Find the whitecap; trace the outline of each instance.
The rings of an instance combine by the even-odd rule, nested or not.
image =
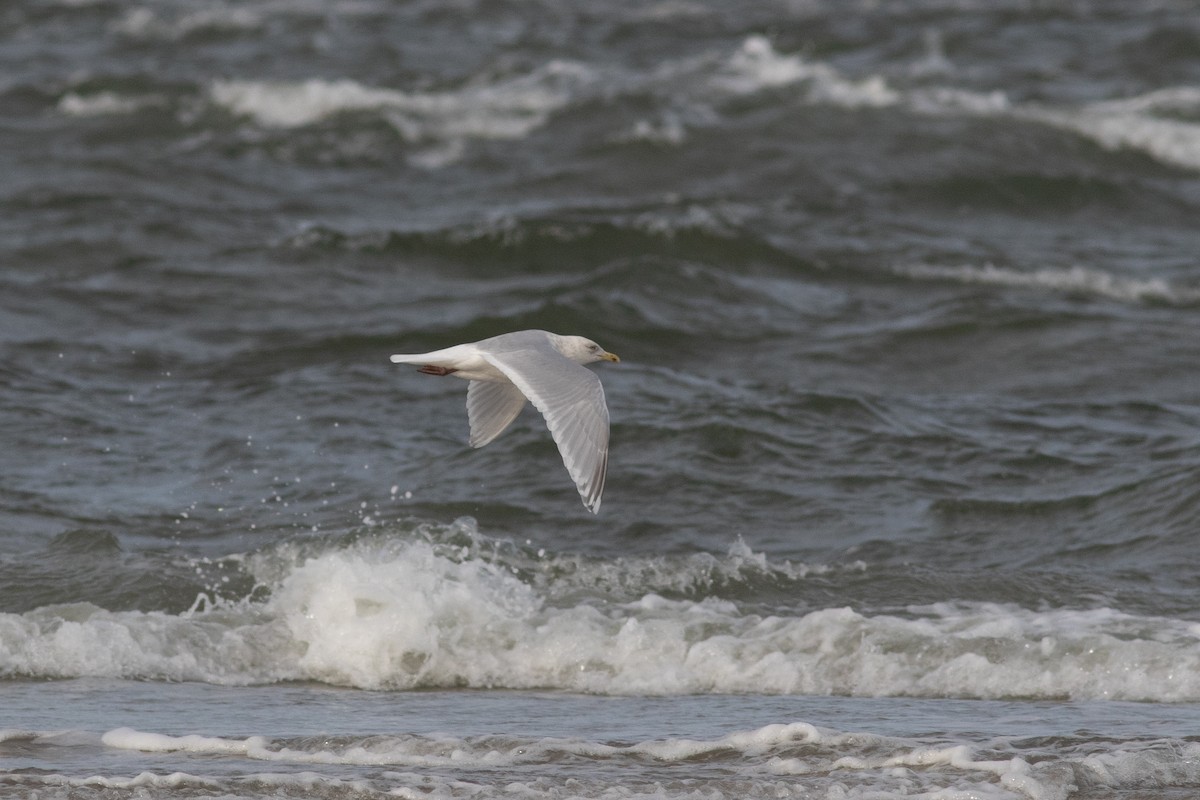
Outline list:
[[[727,557],[596,559],[526,552],[477,536],[464,524],[433,536],[389,535],[385,529],[347,545],[317,542],[272,550],[245,560],[267,599],[219,600],[186,614],[108,611],[91,606],[47,607],[23,614],[0,614],[0,675],[44,677],[99,676],[240,684],[303,680],[370,689],[475,688],[554,689],[610,695],[739,693],[1000,698],[1101,698],[1169,702],[1200,701],[1200,630],[1188,621],[1123,614],[1110,609],[1035,611],[997,604],[945,604],[889,614],[844,608],[778,610],[768,615],[722,595],[722,587],[805,580],[807,567],[780,563],[736,545]]]
[[[298,82],[241,80],[220,80],[209,85],[211,101],[237,115],[248,117],[264,127],[294,128],[315,124],[338,114],[365,111],[379,113],[407,142],[448,141],[460,138],[505,139],[522,138],[545,123],[550,115],[567,104],[594,77],[590,70],[573,62],[553,61],[527,74],[490,82],[478,81],[454,90],[416,92],[366,86],[350,79],[334,80],[312,79]]]
[[[1176,305],[1188,305],[1200,303],[1200,290],[1175,285],[1162,278],[1131,278],[1115,275],[1101,270],[1077,266],[1066,268],[1045,268],[1026,271],[986,264],[981,266],[910,265],[893,268],[897,274],[910,278],[1040,290],[1098,296],[1128,302],[1158,302]]]
[[[1018,109],[1017,116],[1071,131],[1091,140],[1108,150],[1130,150],[1139,151],[1165,164],[1195,170],[1200,168],[1200,124],[1189,119],[1168,117],[1165,113],[1184,110],[1193,115],[1200,111],[1200,90],[1187,89],[1165,90],[1140,97],[1096,103],[1076,110],[1067,110],[1033,107]]]
[[[822,787],[839,797],[838,787],[874,797],[939,796],[1066,798],[1082,791],[1185,787],[1198,781],[1200,745],[1177,740],[1135,740],[1081,750],[1069,740],[1028,748],[978,744],[933,737],[917,739],[862,732],[842,732],[795,721],[733,731],[713,738],[670,737],[629,742],[501,734],[463,737],[449,734],[419,734],[319,736],[285,739],[256,736],[243,739],[190,735],[175,736],[123,728],[104,733],[102,743],[114,749],[218,758],[232,756],[278,765],[283,772],[249,771],[229,784],[178,772],[165,775],[140,774],[132,778],[100,777],[71,781],[71,785],[120,788],[173,788],[193,785],[211,790],[236,788],[239,783],[311,790],[338,788],[365,792],[421,786],[425,790],[442,778],[429,770],[450,769],[457,778],[533,765],[549,766],[572,756],[615,769],[634,768],[710,770],[725,777],[723,796],[743,794],[738,788],[768,790],[773,779],[803,776],[810,791]],[[302,770],[323,765],[388,768],[376,778],[333,777]],[[606,787],[571,778],[572,796],[607,796]],[[31,776],[27,785],[65,782],[60,777]],[[494,795],[524,796],[507,782]],[[495,796],[480,785],[477,796]],[[740,785],[727,782],[736,775]]]
[[[797,56],[787,56],[778,54],[765,36],[751,36],[744,40],[740,47],[726,60],[712,80],[713,85],[733,94],[747,94],[767,88],[781,86],[812,78],[821,71],[819,67],[814,67]]]
[[[138,39],[160,39],[173,41],[200,31],[224,31],[239,32],[250,31],[260,28],[264,21],[262,14],[250,8],[235,6],[216,5],[212,7],[190,11],[172,18],[166,17],[145,6],[130,9],[112,26],[116,32],[125,36]]]
[[[711,79],[711,86],[721,92],[737,95],[746,95],[769,89],[803,83],[809,102],[829,104],[849,108],[894,106],[902,96],[890,87],[882,76],[871,75],[859,80],[847,78],[830,65],[820,62],[809,62],[797,55],[784,55],[777,52],[765,36],[751,36],[744,40],[739,48],[722,63]]]
[[[919,113],[944,115],[1005,116],[1013,119],[1066,130],[1090,140],[1108,150],[1129,150],[1141,152],[1163,164],[1191,169],[1200,169],[1200,88],[1192,87],[1176,87],[1158,90],[1139,96],[1096,102],[1075,108],[1013,103],[1002,90],[980,92],[951,87],[925,87],[911,90],[901,95],[903,105]]]
[[[111,91],[101,91],[88,94],[76,92],[68,92],[59,99],[57,107],[60,112],[72,116],[87,117],[91,116],[120,115],[134,113],[144,108],[165,105],[164,98],[151,95],[126,95]]]

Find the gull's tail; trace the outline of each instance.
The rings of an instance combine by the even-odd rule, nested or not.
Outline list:
[[[459,345],[452,347],[421,354],[394,354],[390,356],[390,361],[394,363],[426,365],[433,365],[445,367],[456,367],[463,359],[463,346]]]

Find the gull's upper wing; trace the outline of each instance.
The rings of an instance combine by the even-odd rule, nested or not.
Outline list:
[[[598,512],[606,476],[609,434],[609,416],[601,383],[594,373],[562,355],[548,344],[544,346],[482,353],[483,358],[505,374],[544,416],[567,469],[577,486],[585,506],[594,513]]]
[[[469,445],[477,448],[488,444],[509,426],[525,405],[527,399],[521,389],[507,381],[487,381],[473,380],[469,382],[467,398],[467,408],[470,425]]]

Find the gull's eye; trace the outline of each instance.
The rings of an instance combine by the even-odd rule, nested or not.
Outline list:
[[[599,351],[599,346],[595,344],[591,344],[590,346],[589,344],[589,350],[590,350],[594,352]]]

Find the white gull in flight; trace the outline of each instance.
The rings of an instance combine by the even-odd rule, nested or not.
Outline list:
[[[479,448],[492,441],[511,424],[528,400],[543,414],[567,469],[575,483],[585,506],[593,513],[598,513],[605,481],[608,455],[609,416],[600,379],[581,365],[603,360],[617,362],[621,359],[590,340],[579,336],[563,336],[539,330],[524,330],[421,354],[395,354],[390,357],[393,363],[420,364],[419,372],[434,375],[452,375],[469,381],[467,403],[470,430],[469,445]]]

